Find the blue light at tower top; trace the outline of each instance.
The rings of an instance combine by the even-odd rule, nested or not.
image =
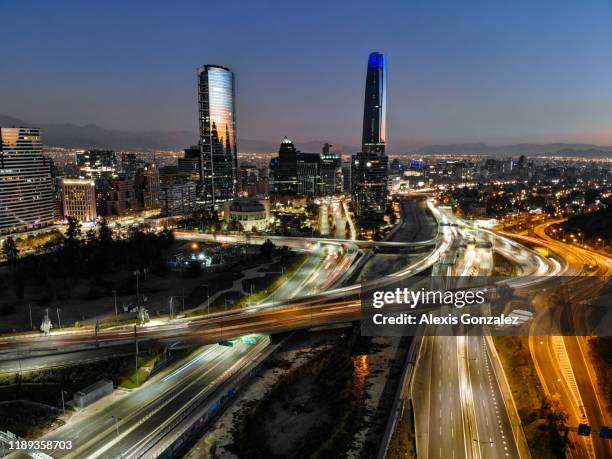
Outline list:
[[[369,55],[368,66],[368,67],[373,68],[380,68],[378,69],[384,68],[385,64],[385,59],[383,54],[378,52],[374,52]]]

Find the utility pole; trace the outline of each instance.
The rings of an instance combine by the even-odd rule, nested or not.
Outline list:
[[[138,326],[134,325],[134,332],[135,352],[135,367],[136,383],[137,387],[139,385],[138,370],[138,354],[139,348],[138,350],[137,331],[137,327]]]
[[[209,288],[208,284],[202,284],[202,286],[206,288],[207,294],[207,313],[209,316],[210,312],[210,299]]]
[[[185,309],[185,290],[183,287],[182,292],[182,311],[184,315]]]
[[[113,290],[114,298],[114,303],[115,311],[116,321],[118,318],[117,299],[117,291],[115,290]]]
[[[138,269],[136,272],[135,270],[136,281],[136,285],[137,301],[137,305],[141,304],[140,303],[139,288],[139,280],[140,272]]]
[[[60,317],[60,309],[56,307],[57,318],[58,320],[58,325],[61,330],[62,327]]]
[[[64,394],[63,385],[61,388],[61,394],[62,406],[64,417],[66,413],[65,408],[65,403]]]
[[[30,330],[33,330],[33,325],[32,316],[31,305],[30,303],[28,304],[29,312],[30,326]]]

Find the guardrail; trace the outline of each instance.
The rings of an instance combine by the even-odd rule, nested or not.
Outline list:
[[[405,402],[410,399],[409,390],[414,369],[416,357],[421,344],[422,336],[415,336],[411,344],[405,360],[404,367],[396,392],[388,421],[378,450],[377,459],[385,459],[398,421],[404,410]]]
[[[188,442],[217,416],[219,412],[228,401],[232,400],[240,389],[258,370],[263,361],[280,346],[282,341],[263,350],[245,366],[237,370],[226,380],[220,385],[216,392],[211,395],[211,399],[202,404],[192,407],[184,412],[146,445],[141,448],[136,457],[144,457],[148,459],[164,458],[171,458],[178,451],[184,448]]]

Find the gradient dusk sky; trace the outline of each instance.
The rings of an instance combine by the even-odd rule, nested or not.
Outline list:
[[[124,129],[197,129],[196,70],[199,65],[216,63],[229,66],[236,73],[238,137],[277,142],[284,134],[298,141],[326,140],[352,146],[360,143],[366,58],[372,50],[388,55],[388,135],[391,148],[431,143],[484,141],[489,144],[560,141],[612,145],[612,5],[610,1],[354,1],[101,1],[62,1],[0,0],[2,27],[0,75],[0,113],[33,122],[95,123],[104,127]]]

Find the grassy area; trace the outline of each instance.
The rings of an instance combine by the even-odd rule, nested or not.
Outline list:
[[[138,357],[138,371],[135,371],[133,358],[131,362],[126,363],[123,368],[123,374],[119,375],[117,385],[122,388],[127,389],[133,389],[138,387],[144,383],[151,374],[161,355],[156,353],[154,354],[146,354]]]
[[[565,457],[565,444],[562,432],[565,426],[566,415],[558,408],[557,404],[547,398],[543,390],[529,351],[528,337],[501,337],[497,336],[493,339],[509,383],[521,422],[532,456],[545,459],[550,458]]]
[[[245,282],[245,289],[249,289],[252,282],[254,294],[242,297],[233,307],[244,307],[250,304],[254,304],[262,301],[271,295],[288,281],[300,269],[309,256],[305,254],[299,254],[293,259],[291,264],[285,273],[281,275],[275,273],[259,278],[250,279]],[[270,267],[270,271],[277,272],[285,265],[281,262]]]
[[[41,436],[47,431],[60,427],[64,423],[57,418],[62,412],[56,408],[32,402],[20,400],[20,401],[0,402],[0,410],[3,414],[0,418],[0,431],[10,431],[22,438],[31,439],[37,438]]]
[[[215,301],[211,303],[210,309],[211,313],[223,311],[227,309],[235,309],[240,308],[263,301],[277,290],[298,271],[307,259],[308,255],[304,254],[300,254],[295,256],[284,259],[270,266],[269,270],[267,275],[257,278],[244,280],[243,286],[245,290],[249,290],[253,284],[253,295],[244,295],[238,292],[232,291],[227,292],[217,297]],[[207,314],[207,308],[203,308],[190,311],[185,316],[199,316]],[[277,273],[288,264],[289,268],[282,275]]]
[[[588,340],[590,359],[595,369],[598,388],[603,397],[607,412],[612,412],[612,384],[609,383],[612,379],[612,337],[589,337]]]
[[[413,432],[412,419],[412,407],[407,399],[402,413],[397,423],[387,452],[386,459],[414,459],[417,457],[416,452],[416,444]]]
[[[508,260],[503,256],[496,252],[493,252],[493,264],[494,268],[492,274],[494,276],[515,276],[517,273],[517,269],[515,265]]]

